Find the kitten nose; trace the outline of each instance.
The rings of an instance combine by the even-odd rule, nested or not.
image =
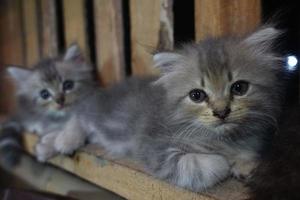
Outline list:
[[[56,99],[57,104],[62,105],[63,105],[65,101],[65,97],[63,96],[61,96]]]
[[[213,113],[214,116],[220,118],[220,119],[224,119],[230,114],[231,110],[229,107],[227,107],[223,110],[214,110]]]

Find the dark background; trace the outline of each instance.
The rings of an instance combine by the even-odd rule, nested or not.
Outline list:
[[[282,37],[275,43],[276,50],[281,56],[296,55],[300,62],[300,13],[299,8],[300,0],[262,0],[262,23],[270,23],[275,24],[277,28],[283,30]],[[184,1],[180,0],[174,0],[174,29],[176,45],[182,42],[190,41],[195,39],[194,14],[194,0],[188,0]],[[286,95],[287,105],[291,104],[295,102],[299,102],[299,66],[296,71],[286,71],[286,75],[287,93]]]

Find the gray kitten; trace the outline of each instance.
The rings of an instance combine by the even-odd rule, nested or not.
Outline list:
[[[64,153],[70,153],[78,148],[78,141],[87,140],[104,148],[107,153],[116,158],[128,158],[138,161],[148,173],[176,185],[195,191],[201,191],[223,180],[231,174],[238,176],[247,176],[255,166],[260,151],[263,147],[263,141],[268,135],[273,133],[276,127],[276,118],[279,111],[279,88],[276,75],[280,70],[280,61],[271,50],[271,44],[278,35],[278,31],[271,27],[265,27],[243,38],[230,38],[208,39],[196,44],[188,44],[173,52],[162,52],[154,55],[154,65],[161,70],[161,76],[150,78],[132,78],[107,89],[99,89],[79,103],[74,110],[64,129],[57,132],[55,140],[51,140],[53,148],[49,150]]]
[[[16,84],[16,88],[17,106],[16,111],[11,120],[22,126],[26,131],[33,132],[41,136],[47,135],[48,133],[52,133],[62,128],[70,116],[70,111],[72,107],[94,88],[91,66],[85,62],[79,48],[76,44],[72,44],[67,50],[65,54],[61,57],[49,59],[45,59],[41,61],[32,68],[23,68],[12,66],[8,67],[7,71]],[[46,159],[41,148],[37,151],[39,160],[44,160]],[[44,141],[43,137],[40,139],[42,144]],[[39,148],[40,144],[36,147]]]

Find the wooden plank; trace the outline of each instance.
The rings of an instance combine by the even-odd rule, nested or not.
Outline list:
[[[114,83],[121,80],[125,77],[125,63],[124,46],[123,25],[122,4],[122,0],[98,0],[94,2],[95,33],[96,41],[97,67],[99,76],[101,80],[102,84],[107,85]]]
[[[86,58],[90,59],[89,58],[88,38],[86,32],[87,22],[86,24],[85,13],[86,9],[85,6],[85,1],[83,0],[63,0],[64,25],[65,39],[67,47],[68,46],[73,43],[77,42],[84,53]]]
[[[38,24],[37,5],[37,1],[35,0],[28,0],[26,1],[22,1],[22,8],[24,32],[25,50],[25,62],[27,67],[29,67],[36,63],[39,60],[40,56],[40,46],[39,39]]]
[[[158,49],[164,49],[164,50],[173,48],[173,19],[172,8],[173,0],[155,0],[151,1],[147,0],[130,0],[131,32],[131,45],[132,51],[131,56],[132,70],[133,74],[141,75],[142,74],[153,73],[152,64],[152,57],[151,53]]]
[[[72,158],[63,156],[59,156],[50,160],[51,163],[99,186],[103,187],[116,193],[123,197],[133,200],[149,200],[156,199],[167,200],[180,199],[203,200],[211,200],[215,199],[224,200],[233,200],[246,199],[247,196],[245,187],[241,184],[233,180],[228,181],[222,185],[209,190],[204,194],[195,193],[173,186],[152,177],[142,172],[142,170],[134,164],[127,161],[112,161],[106,157],[104,152],[98,149],[95,149],[95,146],[88,146],[75,154]],[[33,153],[36,140],[37,142],[37,137],[29,134],[26,134],[25,140],[26,148],[29,152]]]
[[[21,0],[2,0],[0,8],[0,31],[1,35],[0,40],[0,64],[11,64],[24,65],[24,47],[23,34],[21,10]]]
[[[195,0],[195,18],[196,40],[198,41],[207,37],[216,36],[235,34],[242,34],[248,32],[252,30],[260,23],[261,19],[261,1],[259,0],[200,0]]]
[[[11,81],[10,82],[7,76],[5,76],[4,69],[1,69],[2,66],[0,64],[0,83],[1,81],[0,88],[0,112],[1,120],[3,120],[5,119],[5,115],[6,116],[10,113],[12,113],[15,107],[15,103],[13,93],[14,89],[13,84]],[[1,62],[1,58],[0,60]],[[1,124],[1,121],[0,122]]]
[[[58,35],[57,14],[57,5],[55,0],[41,0],[43,1],[39,1],[40,5],[40,13],[42,21],[41,24],[41,42],[42,48],[41,46],[42,52],[42,56],[45,57],[53,57],[57,56],[59,51],[58,46],[59,48],[58,39]]]
[[[9,179],[5,182],[7,186],[12,185],[15,187],[20,187],[24,189],[32,189],[52,192],[57,194],[69,196],[77,199],[81,199],[98,200],[101,196],[101,199],[110,199],[119,200],[124,199],[113,193],[81,179],[73,175],[55,167],[51,165],[46,165],[38,162],[31,156],[25,153],[22,153],[20,161],[17,165],[11,168],[7,168],[0,160],[1,169],[5,169],[5,174],[10,175]],[[2,173],[1,176],[2,179]]]
[[[180,199],[203,200],[212,200],[213,198],[196,194],[182,189],[174,187],[151,177],[140,172],[118,164],[100,157],[96,157],[88,153],[82,152],[77,152],[73,159],[63,156],[59,156],[51,160],[51,163],[77,175],[89,181],[114,192],[128,199],[135,200],[143,200],[158,199],[167,200]],[[35,137],[27,133],[26,138],[27,148],[32,152],[36,137]]]
[[[174,46],[174,27],[173,4],[173,0],[161,0],[160,22],[159,42],[157,50],[172,50]]]
[[[23,35],[22,18],[21,12],[22,12],[20,0],[2,0],[0,8],[0,57],[0,78],[1,82],[0,89],[1,94],[0,97],[0,112],[4,113],[8,113],[12,111],[14,107],[13,98],[12,96],[13,90],[12,84],[5,80],[2,73],[1,68],[5,65],[13,64],[16,65],[24,65],[24,44]]]

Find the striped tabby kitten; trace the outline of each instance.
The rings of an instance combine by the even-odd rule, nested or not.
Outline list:
[[[279,60],[271,50],[272,43],[279,33],[273,27],[265,27],[243,38],[230,38],[208,39],[196,44],[188,44],[173,52],[162,52],[154,55],[154,65],[161,70],[161,76],[154,78],[132,78],[107,89],[99,89],[76,106],[64,129],[57,132],[53,145],[54,150],[63,153],[70,153],[79,146],[77,141],[85,139],[90,143],[94,143],[105,149],[108,154],[117,158],[129,158],[139,162],[147,172],[161,179],[193,191],[201,191],[221,181],[233,173],[236,177],[247,176],[256,165],[256,161],[263,146],[263,142],[274,130],[276,126],[276,117],[279,111],[279,89],[276,76],[280,68]]]
[[[40,144],[37,145],[37,153],[38,159],[42,161],[48,158],[48,156],[44,150],[47,140],[51,138],[48,134],[60,129],[64,126],[65,122],[70,118],[69,112],[75,104],[83,98],[93,87],[92,68],[84,62],[83,57],[78,46],[74,44],[69,47],[63,57],[48,59],[44,59],[32,68],[28,69],[13,66],[7,67],[7,72],[13,79],[16,84],[17,109],[11,120],[16,122],[22,126],[26,131],[33,132],[41,136]],[[44,135],[48,135],[46,140]],[[82,145],[82,141],[77,141]]]

